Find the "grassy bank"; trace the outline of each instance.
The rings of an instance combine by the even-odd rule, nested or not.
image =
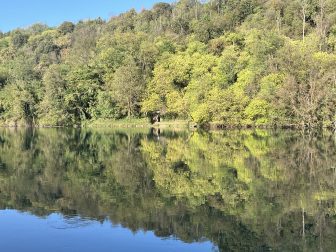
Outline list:
[[[151,124],[146,117],[142,119],[133,119],[111,120],[98,120],[90,121],[83,123],[83,127],[92,128],[152,128],[150,127],[159,128],[188,128],[192,125],[187,121],[183,120],[177,120],[163,121],[159,123]]]
[[[23,120],[17,121],[16,122],[10,121],[0,121],[0,127],[13,127],[11,128],[19,127],[26,128],[24,127],[47,128],[104,128],[125,129],[129,128],[131,129],[142,128],[147,129],[151,128],[170,129],[195,129],[200,128],[204,130],[214,130],[237,129],[255,128],[268,129],[273,129],[277,128],[288,129],[286,128],[295,129],[334,129],[334,125],[328,124],[309,125],[297,124],[232,124],[228,124],[220,121],[210,122],[202,124],[199,124],[185,120],[163,120],[159,123],[155,123],[153,124],[149,122],[148,118],[134,118],[130,119],[122,119],[118,120],[104,119],[85,121],[80,124],[76,125],[46,125],[38,123],[34,125],[33,124],[29,124]]]

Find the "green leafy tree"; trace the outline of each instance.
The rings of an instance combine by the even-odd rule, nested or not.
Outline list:
[[[144,83],[143,77],[141,75],[140,68],[136,64],[134,60],[130,58],[125,60],[122,66],[118,68],[114,74],[110,84],[110,88],[112,92],[114,98],[121,108],[125,111],[128,119],[137,114],[142,96],[145,88]]]

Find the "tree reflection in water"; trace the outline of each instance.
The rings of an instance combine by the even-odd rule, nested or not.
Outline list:
[[[335,136],[330,132],[313,132],[250,130],[210,132],[176,132],[164,131],[159,133],[145,131],[52,129],[24,130],[2,129],[0,133],[0,207],[28,211],[38,216],[43,216],[56,212],[68,217],[69,225],[86,225],[93,221],[103,222],[106,218],[131,230],[153,230],[158,237],[176,237],[186,242],[210,240],[222,251],[238,250],[251,251],[275,250],[280,251],[322,250],[331,251],[336,245],[335,233],[336,227],[335,189],[336,169]]]

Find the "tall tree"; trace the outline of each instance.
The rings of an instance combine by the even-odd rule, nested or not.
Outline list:
[[[114,97],[118,103],[126,112],[129,119],[139,111],[140,103],[145,87],[144,82],[140,69],[132,58],[126,58],[122,66],[118,68],[114,74],[112,81],[111,79],[110,87],[112,91]]]

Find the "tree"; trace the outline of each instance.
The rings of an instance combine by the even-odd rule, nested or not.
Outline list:
[[[75,27],[75,25],[71,22],[66,21],[62,23],[58,28],[59,31],[64,35],[70,33],[72,33],[74,31]]]
[[[132,58],[127,58],[123,63],[123,65],[116,70],[111,81],[109,85],[115,99],[126,112],[128,119],[135,115],[139,111],[139,107],[140,103],[144,90],[144,82],[140,69]]]
[[[66,77],[68,70],[66,66],[62,65],[52,65],[46,72],[43,77],[44,93],[43,99],[39,105],[39,123],[43,125],[53,126],[66,125],[71,123],[70,116],[67,111],[67,109],[64,105],[64,97],[67,91],[67,86]]]
[[[281,66],[285,75],[284,85],[279,89],[278,98],[279,105],[287,110],[287,115],[295,118],[296,123],[309,126],[322,124],[324,120],[322,111],[327,97],[335,92],[335,70],[331,66],[335,60],[335,55],[330,55],[326,53],[318,53],[318,49],[319,45],[318,38],[312,37],[304,43],[297,42],[287,44],[281,52],[281,57],[283,57],[283,65]],[[330,109],[327,121],[331,122],[334,115],[334,110],[328,105]]]
[[[22,31],[18,30],[17,30],[12,33],[12,43],[15,48],[19,48],[26,44],[28,41],[28,37],[29,37],[28,35],[23,33]]]
[[[98,91],[101,90],[102,78],[101,74],[97,69],[92,66],[82,65],[73,67],[66,76],[67,87],[64,98],[64,107],[67,113],[71,114],[72,124],[79,124],[83,121],[92,119],[92,112],[96,104]]]

